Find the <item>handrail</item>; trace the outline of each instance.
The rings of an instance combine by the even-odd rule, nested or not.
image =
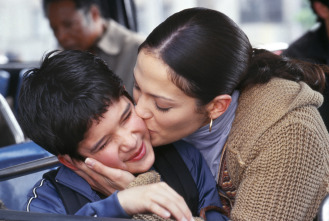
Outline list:
[[[23,132],[20,126],[17,121],[15,116],[12,111],[5,98],[0,93],[0,112],[2,116],[3,116],[13,135],[16,143],[20,143],[25,141],[24,133]]]
[[[71,215],[57,214],[43,213],[27,212],[23,211],[7,210],[1,210],[0,208],[0,220],[13,221],[45,221],[43,220],[52,221],[59,221],[57,220],[66,221],[123,221],[132,220],[130,219],[117,218],[97,217],[91,217],[85,216]]]
[[[134,16],[134,10],[135,10],[133,6],[134,2],[130,0],[124,0],[123,2],[126,13],[127,19],[127,21],[129,28],[130,29],[136,32],[137,32],[137,23],[135,17],[137,16]]]
[[[56,156],[49,156],[51,157],[47,157],[27,162],[8,167],[6,168],[0,169],[0,181],[8,180],[14,178],[32,173],[34,173],[45,169],[49,169],[60,165],[60,164]]]

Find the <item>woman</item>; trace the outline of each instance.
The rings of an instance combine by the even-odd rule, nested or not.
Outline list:
[[[265,50],[253,49],[246,35],[231,19],[217,11],[200,8],[190,8],[174,14],[153,30],[139,49],[135,72],[135,83],[134,96],[137,114],[144,119],[150,132],[152,145],[157,146],[182,139],[195,145],[205,158],[218,184],[219,192],[232,220],[312,220],[315,216],[320,203],[327,193],[329,174],[328,166],[329,152],[329,136],[317,109],[324,99],[320,93],[324,87],[324,70],[317,66],[280,57]],[[108,178],[98,177],[99,181],[109,179],[114,175],[126,177],[119,171],[114,172],[94,161],[93,169]],[[123,182],[115,186],[121,188],[125,186]]]

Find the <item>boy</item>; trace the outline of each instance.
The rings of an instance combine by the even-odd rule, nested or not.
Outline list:
[[[130,218],[133,214],[149,212],[154,213],[164,218],[173,217],[178,220],[192,220],[192,215],[183,198],[178,195],[172,188],[162,182],[150,184],[146,186],[135,186],[139,183],[144,184],[153,177],[158,175],[153,172],[143,173],[152,169],[155,158],[148,131],[142,119],[136,115],[132,100],[124,88],[120,80],[101,59],[87,52],[75,51],[66,51],[58,52],[54,51],[47,54],[39,68],[32,69],[25,74],[19,96],[19,121],[26,135],[36,143],[58,157],[63,166],[50,176],[48,172],[35,186],[31,192],[26,206],[27,211],[82,215],[107,217]],[[207,211],[210,206],[220,207],[221,205],[211,173],[205,162],[197,151],[186,143],[177,141],[174,145],[190,171],[197,188],[198,196],[197,208],[192,209],[193,214],[199,214],[201,210]],[[132,177],[132,188],[117,192],[107,197],[96,190],[88,179],[82,179],[85,175],[78,167],[88,157],[93,158],[110,167],[121,169],[140,176]],[[219,220],[227,218],[213,210],[206,213],[207,218]],[[64,199],[69,196],[60,192],[62,188],[69,192],[73,192],[73,203]],[[78,205],[73,210],[68,204]]]

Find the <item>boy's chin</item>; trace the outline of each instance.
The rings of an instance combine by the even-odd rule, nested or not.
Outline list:
[[[154,163],[154,159],[146,163],[143,163],[143,166],[138,168],[140,168],[140,169],[136,171],[136,169],[134,172],[130,172],[135,175],[138,174],[144,173],[149,171],[153,165]],[[136,167],[138,167],[137,165]]]

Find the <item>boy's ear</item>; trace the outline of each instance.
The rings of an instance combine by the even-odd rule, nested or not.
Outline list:
[[[206,108],[210,119],[215,119],[222,115],[228,108],[232,100],[231,96],[226,94],[215,97],[209,104],[208,103]]]
[[[78,169],[75,165],[73,160],[72,159],[69,155],[65,154],[66,155],[59,155],[57,156],[59,161],[64,165],[69,168],[73,170],[78,170]]]

